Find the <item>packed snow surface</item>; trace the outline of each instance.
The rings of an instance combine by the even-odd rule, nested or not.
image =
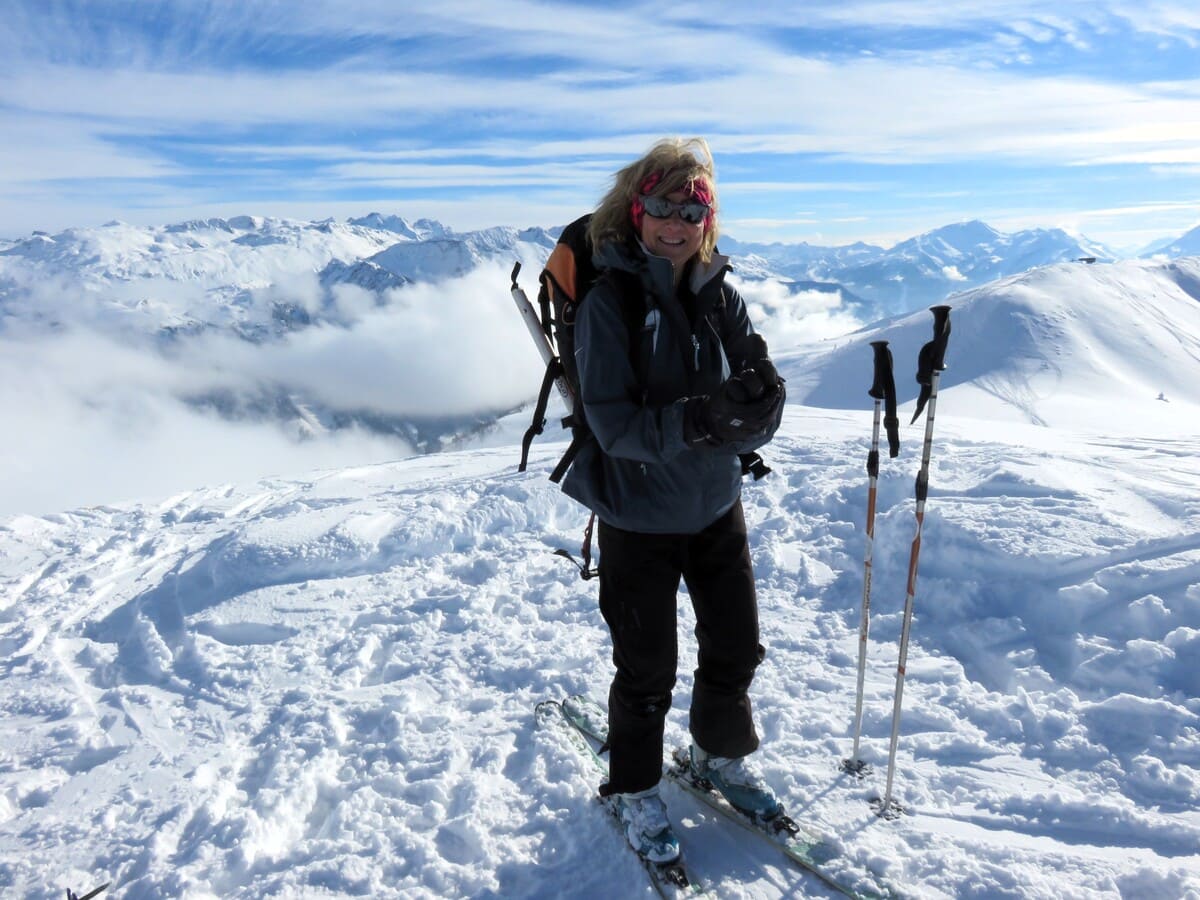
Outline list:
[[[587,516],[545,479],[564,446],[540,443],[528,473],[515,472],[516,447],[482,449],[181,493],[167,499],[0,520],[0,894],[55,899],[111,881],[108,897],[646,897],[646,877],[594,800],[596,778],[583,760],[533,721],[536,702],[580,691],[604,697],[612,665],[594,588],[551,551],[576,547]],[[745,489],[767,655],[752,691],[763,742],[758,763],[796,817],[822,829],[841,850],[846,878],[868,869],[909,897],[1200,897],[1200,472],[1194,434],[1126,437],[975,419],[940,397],[895,785],[906,814],[886,822],[870,809],[884,778],[921,427],[905,428],[903,454],[881,466],[863,751],[875,771],[861,782],[838,769],[851,744],[871,412],[789,406],[781,434],[765,451],[775,473]],[[692,871],[722,897],[825,897],[829,889],[669,786],[665,793]],[[686,595],[680,602],[681,670],[667,741],[683,743],[695,645]]]

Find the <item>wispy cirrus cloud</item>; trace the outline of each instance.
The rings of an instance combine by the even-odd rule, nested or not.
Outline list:
[[[1200,16],[1180,3],[1066,2],[1054,6],[1015,0],[945,6],[916,0],[757,5],[732,19],[711,0],[672,10],[640,3],[606,5],[462,0],[400,8],[388,1],[245,2],[44,4],[18,1],[0,38],[0,128],[15,136],[0,158],[23,177],[0,178],[0,230],[42,225],[109,202],[113,217],[154,211],[241,201],[266,214],[291,206],[387,205],[420,216],[455,203],[467,222],[498,209],[568,210],[601,194],[612,171],[662,133],[706,134],[717,152],[727,214],[744,222],[795,221],[773,196],[812,194],[816,216],[848,221],[819,185],[843,184],[847,196],[871,194],[852,185],[873,185],[893,197],[857,217],[902,216],[903,195],[944,193],[940,214],[972,216],[965,199],[1005,182],[1010,194],[1044,189],[1054,171],[1067,186],[1080,184],[1083,169],[1104,170],[1101,191],[1119,181],[1123,192],[1187,189],[1200,149],[1200,67],[1190,50]],[[753,185],[781,183],[793,187],[767,192]]]

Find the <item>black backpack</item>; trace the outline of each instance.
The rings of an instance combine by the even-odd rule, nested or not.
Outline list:
[[[544,432],[546,409],[552,385],[556,384],[570,413],[562,422],[563,428],[572,428],[572,440],[566,452],[549,476],[552,482],[559,483],[583,444],[590,436],[580,396],[580,381],[575,359],[575,323],[579,305],[593,286],[604,277],[620,283],[619,296],[626,297],[634,292],[623,289],[638,281],[631,273],[610,270],[598,271],[592,261],[592,249],[587,237],[590,214],[577,219],[565,228],[539,277],[538,305],[540,312],[536,322],[545,338],[543,353],[547,366],[530,427],[524,435],[519,471],[526,471],[529,450],[533,439]],[[640,311],[625,303],[625,317],[631,336],[640,324]],[[534,310],[516,284],[519,262],[513,271],[513,293],[528,306],[527,319]],[[639,378],[644,380],[645,372],[638,371]]]
[[[545,361],[546,368],[531,424],[523,438],[519,471],[526,471],[529,450],[534,437],[544,432],[547,405],[551,391],[556,385],[569,411],[561,425],[572,430],[572,442],[549,477],[552,482],[559,483],[584,443],[591,437],[580,396],[580,382],[575,360],[575,323],[579,306],[591,288],[601,280],[610,279],[618,289],[617,294],[623,298],[637,296],[641,286],[636,274],[613,269],[597,270],[593,262],[593,249],[587,235],[591,215],[587,214],[566,226],[539,277],[538,310],[534,309],[517,282],[520,262],[512,270],[512,294]],[[645,313],[643,305],[626,302],[623,311],[633,347]],[[556,551],[578,565],[585,580],[596,573],[590,566],[590,543],[595,518],[594,513],[585,532],[582,566],[564,550]],[[771,471],[757,453],[740,455],[743,475],[751,473],[756,481]],[[644,361],[634,360],[639,382],[645,383],[647,375]]]

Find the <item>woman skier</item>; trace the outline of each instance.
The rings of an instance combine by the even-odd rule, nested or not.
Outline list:
[[[759,641],[756,593],[740,493],[743,468],[738,458],[771,440],[784,409],[784,386],[748,318],[743,298],[724,281],[729,259],[716,252],[718,201],[711,153],[704,139],[659,141],[646,155],[620,170],[590,221],[588,234],[602,275],[580,305],[575,334],[583,411],[595,439],[584,444],[562,484],[565,492],[593,510],[599,519],[599,603],[611,635],[616,671],[609,694],[610,775],[600,793],[614,797],[633,849],[654,862],[674,861],[680,850],[659,792],[664,729],[677,670],[676,605],[680,579],[686,584],[697,620],[698,658],[690,709],[691,764],[739,810],[768,821],[782,811],[778,800],[744,761],[759,745],[747,691],[765,652]],[[630,308],[642,327],[630,329]]]

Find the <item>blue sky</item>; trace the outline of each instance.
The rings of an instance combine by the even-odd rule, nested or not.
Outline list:
[[[0,26],[0,237],[119,219],[149,224],[210,215],[257,214],[313,219],[379,212],[438,219],[456,228],[563,224],[596,202],[614,171],[663,134],[705,135],[716,152],[724,231],[742,240],[890,243],[949,222],[978,217],[1003,230],[1061,225],[1121,248],[1137,247],[1200,225],[1200,10],[1193,1],[984,0],[956,5],[912,0],[759,1],[743,12],[714,0],[675,5],[635,2],[300,0],[122,0],[7,0]]]

